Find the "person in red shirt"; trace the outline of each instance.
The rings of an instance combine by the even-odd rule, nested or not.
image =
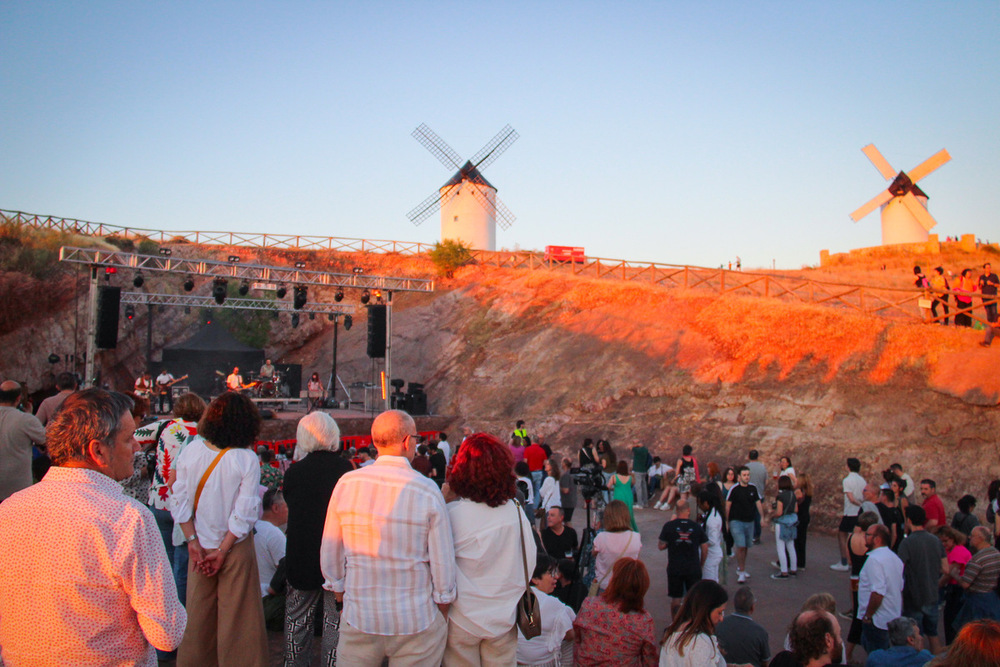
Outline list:
[[[548,456],[544,448],[536,443],[530,443],[524,451],[524,460],[528,465],[531,475],[534,493],[537,497],[544,475],[544,464]]]
[[[936,526],[943,526],[948,524],[943,503],[936,492],[936,482],[931,479],[922,479],[920,483],[920,490],[921,494],[924,498],[923,507],[927,517],[927,522],[925,528],[929,530]]]

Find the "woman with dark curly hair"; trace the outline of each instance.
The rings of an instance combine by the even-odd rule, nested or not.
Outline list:
[[[457,596],[448,613],[448,637],[443,665],[489,665],[514,663],[518,638],[515,626],[515,606],[525,587],[525,568],[531,571],[536,563],[536,546],[528,523],[515,503],[514,457],[509,448],[488,433],[476,433],[466,439],[452,460],[445,487],[446,498],[453,494],[457,499],[447,504],[454,541],[457,570]]]
[[[227,392],[212,401],[199,422],[198,435],[181,451],[176,463],[176,480],[169,500],[174,520],[181,526],[189,551],[187,599],[188,622],[178,654],[178,667],[222,664],[267,666],[267,640],[252,531],[258,518],[260,471],[256,456],[251,448],[260,430],[261,418],[253,402],[239,393]]]

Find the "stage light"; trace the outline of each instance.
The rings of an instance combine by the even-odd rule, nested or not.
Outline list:
[[[342,289],[338,289],[334,296],[334,298],[336,302],[340,302],[342,301],[344,297],[344,293]]]
[[[141,272],[142,271],[137,271],[133,279],[133,285],[138,288],[143,286],[144,282],[144,277]]]
[[[248,280],[243,280],[240,285],[238,289],[238,293],[242,296],[246,296],[248,294],[250,287]]]
[[[125,311],[125,315],[128,320],[132,320],[135,315],[135,310],[133,305],[129,304],[130,305],[126,305]]]
[[[296,269],[305,269],[306,267],[306,263],[302,261],[295,261],[294,265]]]
[[[48,362],[51,364],[55,364],[59,362],[61,357],[57,354],[53,353],[51,353],[48,358]]]
[[[192,276],[188,276],[185,280],[183,284],[183,288],[186,292],[190,292],[195,288],[195,282]]]
[[[291,317],[291,324],[293,328],[297,328],[299,325],[300,320],[299,313],[293,313]]]
[[[159,253],[163,256],[168,257],[172,255],[172,249],[170,248],[163,247],[159,248]]]
[[[344,326],[345,330],[350,330],[353,324],[353,317],[349,314],[344,316]]]
[[[310,312],[309,315],[309,319],[312,321],[316,320],[315,319],[315,314],[314,312]]]
[[[112,274],[117,274],[117,268],[115,267],[106,266],[104,269],[105,278],[106,282],[109,282]]]
[[[228,262],[234,264],[240,263],[242,259],[238,256],[234,255],[229,255],[228,258]]]
[[[360,274],[364,273],[365,269],[362,267],[353,267],[352,271],[356,274]]]
[[[364,304],[368,304],[370,300],[370,294],[368,290],[366,290],[368,289],[364,290],[360,298],[361,303]]]
[[[228,281],[224,278],[218,277],[213,280],[212,295],[217,304],[221,305],[225,302],[227,295],[227,291]]]
[[[307,303],[307,288],[304,286],[295,286],[293,289],[293,309],[299,310]]]
[[[328,320],[332,322],[335,320],[335,316],[333,313],[329,313],[328,316]]]
[[[287,295],[287,288],[283,285],[279,285],[276,291],[277,298],[282,299]]]
[[[374,295],[377,304],[382,304],[383,302],[384,304],[381,290],[375,290]]]

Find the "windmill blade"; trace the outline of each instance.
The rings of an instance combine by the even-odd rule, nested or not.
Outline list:
[[[885,190],[857,210],[850,214],[850,217],[856,222],[863,218],[876,208],[886,203],[893,198],[893,194],[887,190]]]
[[[504,230],[509,229],[512,223],[516,220],[516,216],[498,199],[494,196],[493,201],[485,195],[480,187],[473,187],[470,192],[492,216],[497,224]]]
[[[462,161],[459,155],[442,139],[437,135],[425,124],[421,124],[410,134],[446,167],[450,170],[460,170]]]
[[[417,206],[412,209],[407,215],[413,224],[418,226],[425,220],[456,196],[460,190],[460,186],[454,186],[443,195],[438,191],[431,195]]]
[[[873,144],[869,144],[861,150],[869,159],[886,180],[891,180],[896,176],[896,172]]]
[[[508,124],[479,151],[470,160],[475,167],[481,170],[486,168],[494,162],[513,143],[519,138],[519,134]]]
[[[937,224],[932,216],[911,191],[906,193],[902,198],[902,202],[909,211],[928,232]]]
[[[944,149],[935,154],[913,169],[906,173],[914,183],[926,176],[950,160],[950,154]]]

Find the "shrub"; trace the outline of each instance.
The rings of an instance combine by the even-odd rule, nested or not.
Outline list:
[[[473,262],[473,258],[470,247],[456,240],[445,239],[437,243],[429,253],[430,258],[435,265],[439,275],[449,278],[453,277],[455,271],[459,268]]]

